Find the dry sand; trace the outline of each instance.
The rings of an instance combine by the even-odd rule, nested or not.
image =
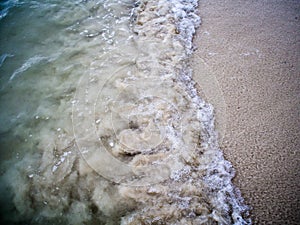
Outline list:
[[[259,1],[227,0],[201,0],[199,9],[202,23],[194,40],[197,48],[193,62],[194,76],[207,100],[216,108],[217,128],[221,134],[220,142],[226,158],[233,164],[237,172],[234,182],[240,189],[245,199],[246,203],[252,207],[251,213],[254,224],[300,224],[300,115],[300,1],[289,1],[263,0]]]

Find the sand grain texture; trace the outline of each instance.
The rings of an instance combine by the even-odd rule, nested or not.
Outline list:
[[[247,203],[253,208],[251,211],[254,224],[300,224],[300,144],[299,140],[300,128],[300,103],[300,1],[249,1],[217,0],[213,1],[201,0],[199,8],[202,22],[194,41],[197,48],[193,62],[194,76],[207,100],[214,105],[216,111],[217,127],[221,134],[225,134],[221,142],[221,147],[226,157],[236,169],[237,175],[234,182],[240,189]],[[215,78],[214,86],[205,85],[205,74],[208,79]]]

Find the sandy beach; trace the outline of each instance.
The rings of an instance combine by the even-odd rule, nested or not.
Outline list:
[[[220,144],[225,156],[233,165],[236,170],[235,184],[241,191],[246,203],[252,207],[251,216],[254,224],[300,224],[300,143],[299,139],[300,129],[300,95],[300,1],[282,1],[274,0],[266,1],[200,0],[199,10],[202,22],[194,41],[197,48],[195,55],[192,61],[195,79],[207,101],[214,105],[216,116],[216,125],[220,135]]]
[[[129,0],[75,1],[36,0],[32,1],[0,1],[0,224],[53,224],[57,225],[76,224],[158,224],[184,225],[215,224],[250,224],[247,211],[232,184],[234,170],[219,151],[213,119],[215,114],[220,147],[226,159],[231,162],[236,171],[233,183],[242,193],[254,224],[300,225],[300,61],[300,0],[199,0],[199,14],[202,24],[197,14],[198,0],[183,0],[133,1]],[[197,87],[201,96],[215,107],[215,113],[197,94]],[[192,79],[191,66],[196,84]]]

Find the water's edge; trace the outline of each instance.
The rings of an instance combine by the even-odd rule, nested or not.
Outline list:
[[[1,153],[4,157],[1,163],[1,191],[5,193],[1,199],[3,221],[7,224],[18,223],[43,224],[187,224],[252,224],[239,191],[233,186],[234,168],[225,160],[219,147],[214,125],[213,108],[199,96],[189,63],[190,56],[193,52],[193,36],[200,23],[197,0],[122,1],[86,1],[61,3],[54,0],[46,3],[13,1],[7,1],[1,5],[0,27],[12,39],[8,41],[1,35],[2,50],[0,59],[1,79],[1,112]],[[33,25],[31,30],[19,27],[20,37],[10,32],[5,23],[17,24],[11,12],[33,21],[46,15],[48,23],[58,33],[48,32],[47,36],[39,37],[38,33],[47,32],[41,24]],[[14,51],[21,36],[25,37],[23,46]],[[28,14],[27,7],[34,12]]]

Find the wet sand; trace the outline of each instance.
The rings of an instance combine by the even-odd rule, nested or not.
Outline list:
[[[226,158],[232,163],[236,170],[235,186],[239,187],[247,204],[252,207],[251,213],[254,224],[300,224],[300,128],[300,1],[286,1],[266,0],[262,1],[222,0],[201,0],[199,7],[202,22],[194,41],[197,48],[193,61],[194,77],[206,99],[215,106],[216,114],[216,125],[220,133],[220,142]]]

